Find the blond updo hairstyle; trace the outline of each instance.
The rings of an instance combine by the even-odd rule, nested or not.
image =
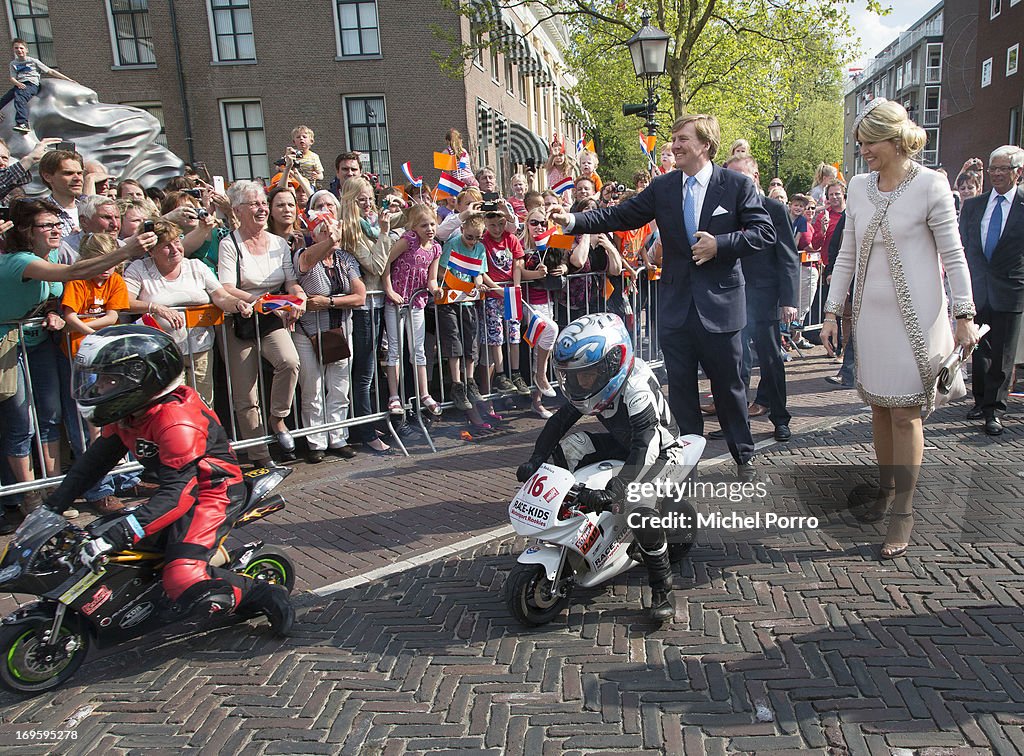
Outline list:
[[[894,141],[899,152],[912,158],[922,151],[927,142],[927,136],[925,130],[909,119],[908,113],[903,106],[893,101],[885,100],[865,113],[855,130],[855,137],[859,142],[872,143],[887,141]]]

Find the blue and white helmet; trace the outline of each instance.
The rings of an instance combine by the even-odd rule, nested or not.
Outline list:
[[[629,334],[623,322],[617,315],[609,313],[597,313],[583,316],[571,322],[559,334],[554,349],[554,366],[561,379],[563,389],[573,406],[584,414],[597,414],[609,406],[625,384],[634,364],[634,353]]]

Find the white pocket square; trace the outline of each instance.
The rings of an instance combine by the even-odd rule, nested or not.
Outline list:
[[[712,213],[712,217],[724,214],[728,214],[730,212],[722,206],[718,206]]]

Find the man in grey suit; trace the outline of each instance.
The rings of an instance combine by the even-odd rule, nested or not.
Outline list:
[[[703,420],[699,404],[697,367],[699,362],[710,380],[720,422],[742,478],[754,477],[754,446],[748,422],[746,392],[740,376],[742,356],[740,334],[747,321],[744,282],[739,259],[760,252],[775,241],[775,229],[750,179],[712,163],[720,144],[720,130],[716,117],[687,113],[676,120],[672,129],[672,149],[676,159],[676,170],[655,178],[644,191],[615,207],[574,214],[557,209],[549,216],[568,233],[589,233],[634,229],[656,219],[663,243],[663,267],[659,295],[659,335],[668,374],[670,409],[683,434],[703,434]]]
[[[1008,144],[991,152],[988,169],[992,190],[964,202],[959,221],[959,229],[971,275],[974,301],[978,312],[975,322],[989,325],[991,329],[978,345],[973,355],[972,372],[972,390],[975,405],[968,415],[969,419],[984,418],[984,431],[995,437],[1003,432],[1001,417],[1005,413],[1024,303],[1024,188],[1016,185],[1024,170],[1024,150]]]

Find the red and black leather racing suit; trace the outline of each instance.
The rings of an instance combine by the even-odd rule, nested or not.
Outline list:
[[[75,499],[106,475],[130,450],[147,471],[158,478],[160,489],[145,503],[126,516],[109,522],[118,528],[119,548],[130,547],[143,538],[163,531],[165,542],[165,564],[161,578],[168,597],[186,608],[206,596],[230,594],[237,608],[253,581],[230,571],[210,567],[209,562],[230,527],[225,514],[231,503],[246,495],[242,474],[223,427],[216,415],[191,387],[181,386],[130,418],[102,427],[101,435],[74,464],[59,488],[46,503],[57,512],[72,505]]]

